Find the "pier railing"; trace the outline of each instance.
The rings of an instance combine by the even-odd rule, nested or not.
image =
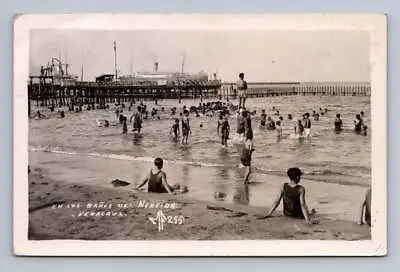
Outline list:
[[[146,84],[134,84],[127,82],[77,82],[67,85],[55,84],[51,77],[31,77],[28,83],[28,90],[29,104],[28,109],[30,114],[30,104],[32,100],[38,106],[46,106],[51,105],[58,106],[69,105],[98,104],[129,102],[134,102],[138,100],[176,99],[191,98],[213,98],[230,100],[237,97],[237,91],[235,83],[221,83],[221,81],[195,82],[180,82],[180,84],[168,84],[164,85]],[[248,83],[247,97],[260,97],[281,96],[308,95],[321,96],[325,95],[334,96],[371,96],[371,87],[369,83],[339,82],[325,83],[327,82],[268,82],[266,83],[258,82],[256,83]],[[40,80],[35,82],[34,79]]]

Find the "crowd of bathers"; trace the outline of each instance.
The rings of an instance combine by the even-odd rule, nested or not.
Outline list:
[[[228,147],[228,139],[230,139],[230,130],[229,117],[232,116],[232,112],[236,112],[237,126],[237,140],[235,144],[238,148],[240,155],[239,168],[244,169],[244,184],[249,184],[251,170],[252,154],[255,150],[253,142],[254,136],[251,116],[257,116],[256,110],[250,111],[245,107],[247,83],[244,79],[244,74],[240,73],[237,85],[239,91],[239,105],[235,106],[230,101],[224,102],[220,101],[201,103],[196,106],[184,106],[179,114],[177,107],[166,108],[162,107],[153,107],[150,111],[142,101],[138,106],[131,102],[128,108],[128,112],[133,112],[129,119],[132,126],[132,131],[141,134],[144,119],[161,120],[161,114],[172,119],[170,134],[184,145],[188,145],[188,139],[192,132],[189,120],[190,114],[200,117],[213,117],[217,115],[217,135],[221,137],[221,144],[224,148]],[[305,199],[305,188],[299,184],[303,172],[299,168],[293,167],[287,170],[289,182],[284,183],[268,214],[260,218],[267,218],[272,214],[282,200],[284,214],[291,217],[303,218],[310,224],[315,223],[314,210],[309,211]],[[138,189],[148,184],[148,192],[167,193],[173,193],[175,188],[167,183],[166,176],[162,170],[163,161],[160,157],[154,161],[154,166],[146,177],[137,188]],[[314,109],[311,114],[306,112],[298,119],[294,128],[294,135],[300,137],[311,138],[312,117],[317,123],[323,116],[327,118],[329,110],[320,108],[318,112]],[[273,114],[269,116],[263,108],[259,118],[254,118],[258,121],[261,129],[276,130],[278,138],[281,138],[285,120],[280,110],[272,107]],[[117,120],[122,126],[124,134],[128,133],[128,117],[124,115],[125,103],[115,105],[115,112]],[[369,189],[362,204],[360,222],[364,221],[371,225],[370,206],[370,198],[371,192]],[[355,133],[366,135],[367,127],[363,122],[364,112],[355,115],[353,124]],[[336,133],[343,130],[343,120],[338,112],[333,121],[333,128]],[[86,106],[86,110],[101,109],[110,110],[109,104],[98,105],[91,104]],[[75,106],[69,105],[68,111],[78,113],[83,111],[83,104]],[[98,120],[99,126],[109,127],[109,120]],[[35,115],[36,118],[48,118],[38,110]],[[61,118],[65,118],[65,112],[60,109],[56,114]],[[293,120],[293,116],[290,112],[287,116],[287,120]],[[48,108],[50,112],[54,112],[54,105]]]

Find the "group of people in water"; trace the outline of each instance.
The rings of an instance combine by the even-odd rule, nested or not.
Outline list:
[[[200,103],[198,107],[193,106],[188,109],[185,105],[177,118],[177,107],[170,108],[170,117],[173,121],[170,130],[170,134],[183,145],[187,145],[189,136],[192,132],[189,119],[191,112],[197,117],[204,116],[213,117],[215,113],[219,114],[217,121],[217,134],[220,138],[220,142],[223,148],[228,147],[228,139],[231,139],[231,128],[229,120],[232,111],[236,111],[237,127],[235,145],[240,155],[239,168],[244,170],[243,179],[244,184],[249,184],[251,171],[252,155],[255,150],[254,145],[254,135],[251,117],[256,115],[256,111],[251,112],[245,107],[247,83],[244,79],[244,74],[240,73],[237,85],[239,105],[235,106],[231,103],[223,103],[219,101],[214,103]],[[290,181],[283,184],[269,212],[259,219],[270,217],[283,199],[283,211],[285,215],[296,218],[304,218],[307,223],[312,224],[317,222],[314,216],[316,210],[309,211],[305,198],[305,188],[299,184],[303,173],[299,168],[293,167],[286,170]],[[145,178],[135,189],[139,189],[148,183],[148,191],[158,193],[175,193],[179,187],[169,185],[165,174],[162,170],[164,161],[160,158],[156,158],[153,167]],[[320,109],[318,114],[314,109],[312,114],[305,112],[294,127],[294,135],[300,138],[310,138],[312,123],[310,117],[314,117],[314,121],[319,121],[320,117],[328,115],[328,109]],[[150,115],[153,120],[160,120],[159,110],[154,108],[149,112],[146,105],[142,102],[130,116],[129,121],[132,125],[132,131],[139,134],[142,132],[143,122]],[[273,107],[273,116],[268,116],[263,108],[259,118],[259,125],[260,129],[275,130],[279,139],[283,134],[284,120],[283,116],[279,110]],[[371,192],[369,189],[361,206],[360,225],[364,222],[371,224],[370,206]],[[123,114],[124,105],[117,105],[115,113],[122,128],[122,134],[128,133],[128,117]],[[354,119],[354,132],[366,135],[367,128],[363,122],[364,112],[359,112]],[[344,125],[339,112],[333,122],[334,132],[342,132]],[[109,120],[99,120],[99,125],[109,127]],[[35,118],[45,118],[45,116],[37,110]],[[62,118],[66,117],[64,111],[59,111],[58,115]],[[293,120],[292,114],[287,114],[287,120]],[[132,102],[127,111],[134,109]],[[167,112],[162,106],[161,112]]]

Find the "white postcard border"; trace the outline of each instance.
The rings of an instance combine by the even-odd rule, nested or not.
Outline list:
[[[14,184],[13,201],[14,254],[19,255],[54,256],[381,256],[387,254],[387,78],[387,23],[386,16],[381,14],[28,14],[16,16],[14,24],[14,109],[13,175]],[[294,241],[284,240],[255,241],[251,240],[229,241],[84,241],[73,240],[28,241],[28,178],[27,174],[28,156],[28,113],[26,84],[29,74],[29,55],[30,33],[31,29],[52,29],[131,30],[136,29],[201,30],[302,30],[306,31],[321,30],[367,30],[371,36],[371,75],[372,155],[372,224],[370,241],[330,241],[308,240]]]

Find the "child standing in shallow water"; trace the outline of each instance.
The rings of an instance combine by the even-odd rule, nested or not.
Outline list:
[[[179,137],[179,119],[176,118],[174,123],[171,128],[171,132],[175,138],[177,140]]]
[[[230,127],[229,122],[227,116],[223,116],[222,122],[221,125],[221,143],[223,147],[227,147],[227,141],[229,137]]]
[[[187,144],[189,133],[191,134],[191,130],[189,122],[189,117],[188,119],[189,113],[189,111],[187,110],[185,110],[183,115],[182,122],[182,144]]]
[[[244,168],[245,173],[244,174],[244,184],[248,184],[249,182],[249,178],[251,171],[251,166],[252,154],[255,150],[252,140],[252,138],[247,138],[242,147],[240,158],[240,163],[239,168]]]

